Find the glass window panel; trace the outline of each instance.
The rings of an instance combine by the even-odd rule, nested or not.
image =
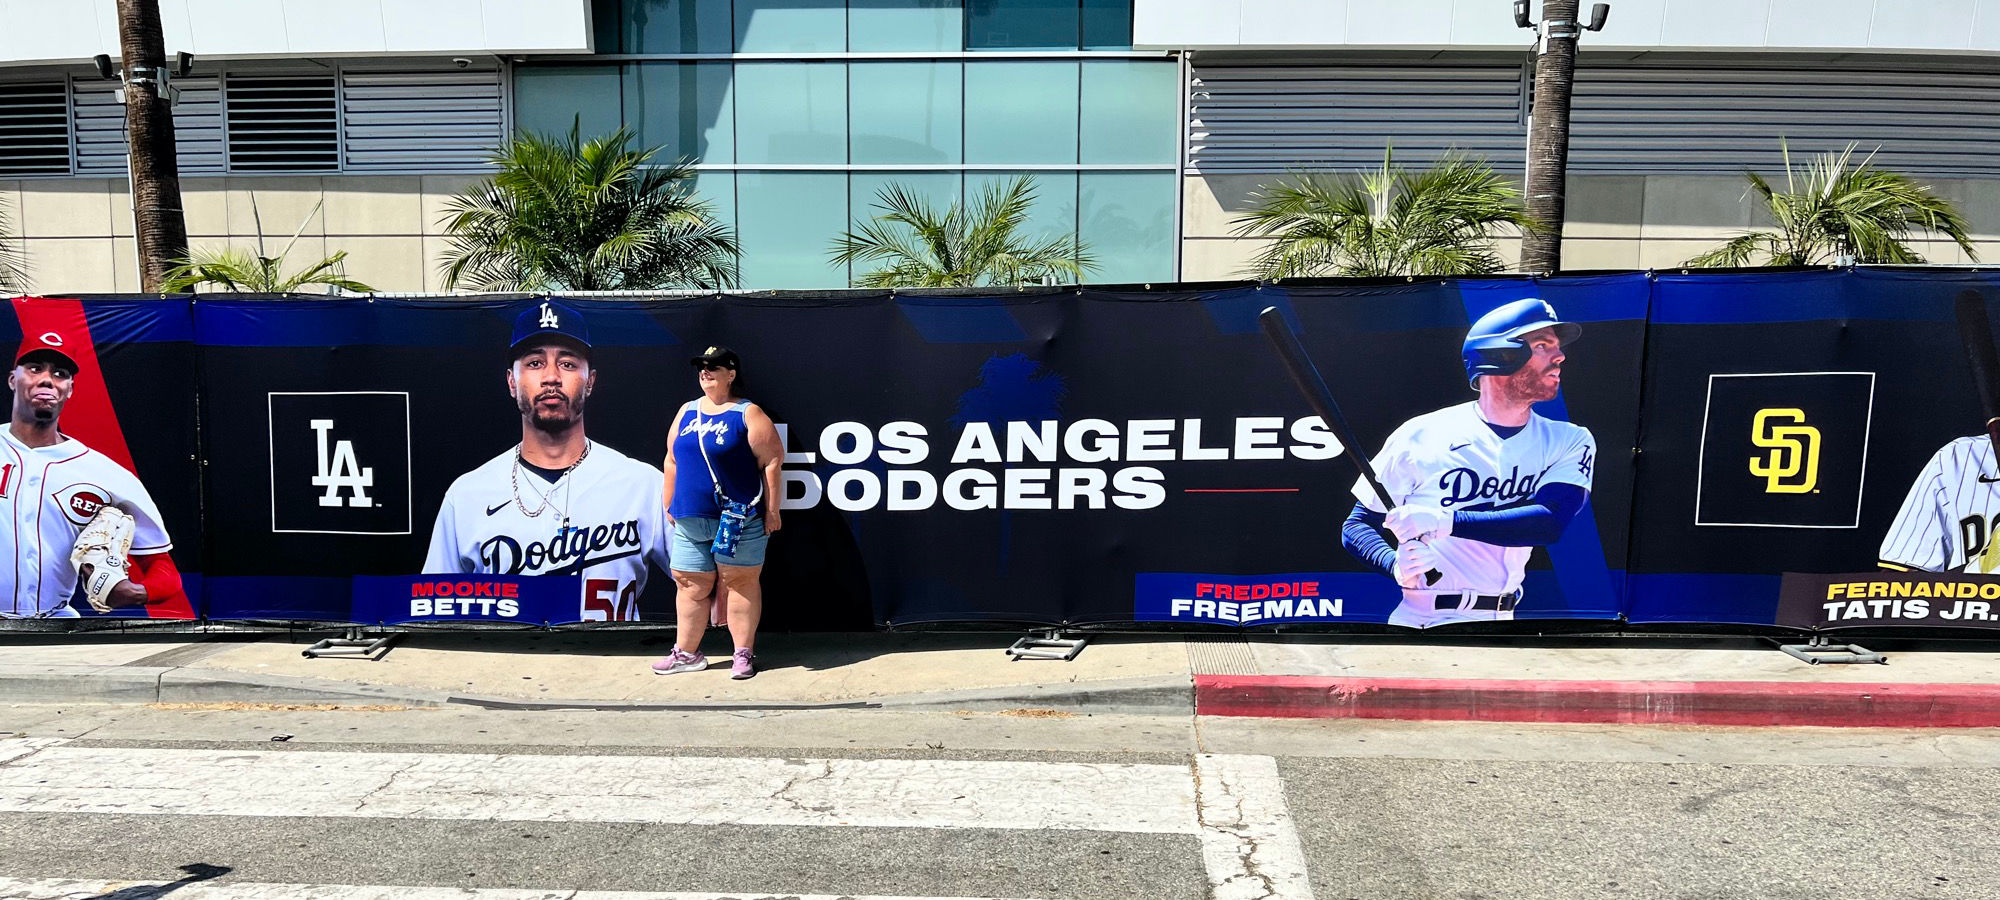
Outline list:
[[[857,230],[860,224],[887,212],[878,205],[880,191],[892,184],[899,185],[930,205],[932,211],[941,216],[961,199],[961,174],[956,172],[852,172],[849,184],[849,230]],[[884,267],[879,263],[860,262],[855,264],[851,276],[858,281],[861,276],[872,270]],[[891,226],[909,232],[908,226]]]
[[[631,66],[626,89],[627,108],[634,109],[641,135],[647,146],[664,146],[663,156],[688,156],[707,163],[729,163],[734,161],[734,134],[731,69],[728,63],[644,63]]]
[[[843,172],[736,172],[737,218],[742,249],[742,287],[753,290],[833,288],[846,287],[846,271],[830,262],[832,244],[847,225],[847,175]]]
[[[1077,162],[1078,66],[1075,62],[979,61],[965,64],[965,159],[971,164],[1073,164]]]
[[[521,67],[516,69],[514,80],[516,129],[524,132],[548,134],[567,134],[573,123],[579,124],[584,140],[616,131],[624,121],[620,96],[620,67],[616,65]]]
[[[1045,240],[1052,237],[1075,234],[1076,226],[1078,176],[1077,172],[967,172],[965,178],[964,194],[968,209],[980,199],[982,192],[993,185],[1008,182],[1021,175],[1028,175],[1034,190],[1034,198],[1026,219],[1017,233],[1026,240]]]
[[[734,0],[734,13],[736,51],[747,53],[840,52],[846,50],[846,0]]]
[[[1093,164],[1173,163],[1179,139],[1178,117],[1180,112],[1179,69],[1174,61],[1134,60],[1085,60],[1081,65],[1080,162]]]
[[[1079,0],[967,0],[967,49],[1077,49],[1080,45]]]
[[[1087,172],[1080,175],[1080,237],[1098,265],[1086,280],[1102,283],[1156,282],[1172,280],[1175,176],[1172,172],[1117,173]]]
[[[732,44],[730,0],[624,0],[622,28],[623,41],[621,53],[655,53],[730,52]]]
[[[739,63],[735,70],[737,162],[752,164],[841,164],[847,161],[846,66],[840,63]]]
[[[708,204],[717,221],[733,230],[737,229],[737,211],[735,173],[731,171],[697,170],[694,186],[696,198]]]
[[[858,164],[948,164],[962,161],[962,66],[958,63],[906,62],[855,62],[849,68],[851,113],[850,118],[851,162]]]
[[[1131,49],[1133,0],[1082,0],[1082,32],[1084,49],[1100,50],[1111,49]]]
[[[909,51],[957,51],[963,48],[964,14],[959,0],[853,0],[848,13],[849,34],[848,49],[857,52]]]

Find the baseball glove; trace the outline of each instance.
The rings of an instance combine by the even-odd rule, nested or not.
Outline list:
[[[103,506],[79,534],[70,557],[71,564],[76,567],[84,588],[85,599],[98,611],[105,612],[112,608],[107,601],[113,589],[127,579],[127,558],[134,534],[135,521],[128,513],[107,504]],[[89,572],[84,571],[85,566],[91,567]]]

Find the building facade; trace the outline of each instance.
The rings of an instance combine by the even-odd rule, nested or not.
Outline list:
[[[1258,244],[1234,232],[1256,189],[1293,170],[1368,168],[1392,145],[1399,161],[1419,165],[1451,149],[1482,155],[1510,176],[1521,173],[1531,95],[1531,32],[1517,30],[1501,0],[504,0],[160,0],[167,48],[198,55],[174,111],[191,241],[291,249],[296,259],[346,250],[349,275],[388,291],[438,290],[446,203],[485,174],[485,156],[512,132],[633,129],[643,142],[696,165],[699,192],[740,235],[744,289],[841,288],[856,274],[830,263],[832,240],[868,216],[882,187],[899,183],[942,206],[1021,173],[1035,181],[1034,234],[1075,234],[1099,262],[1091,282],[1234,279]],[[1578,65],[1565,262],[1571,268],[1666,268],[1757,221],[1741,172],[1779,170],[1781,141],[1797,155],[1857,143],[1880,163],[1921,177],[1968,212],[1988,260],[2000,251],[2000,0],[1613,0],[1608,28],[1584,36]],[[34,290],[53,294],[137,290],[120,106],[88,59],[118,52],[112,0],[12,0],[0,9],[0,201],[28,253]],[[1925,246],[1933,262],[1966,262],[1953,245]]]

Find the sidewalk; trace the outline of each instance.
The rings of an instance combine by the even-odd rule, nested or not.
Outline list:
[[[671,646],[669,632],[410,633],[380,659],[303,658],[300,651],[318,636],[0,635],[0,695],[19,702],[231,703],[642,709],[1005,708],[1227,715],[1674,724],[2000,727],[2000,643],[1869,643],[1890,655],[1890,665],[1805,665],[1759,640],[1595,636],[1505,639],[1326,636],[1100,636],[1073,661],[1013,661],[1003,653],[1013,634],[775,634],[759,639],[761,674],[743,682],[728,678],[724,636],[710,635],[711,671],[656,677],[648,666]]]

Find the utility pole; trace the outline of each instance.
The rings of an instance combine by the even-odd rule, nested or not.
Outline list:
[[[1528,273],[1553,273],[1560,270],[1562,235],[1565,217],[1567,158],[1569,145],[1571,101],[1578,39],[1583,30],[1598,31],[1603,28],[1609,12],[1608,3],[1594,3],[1588,25],[1579,21],[1580,0],[1543,0],[1529,130],[1526,181],[1526,208],[1529,215],[1544,226],[1544,230],[1524,233],[1521,266]],[[1534,27],[1528,16],[1528,0],[1514,0],[1515,23],[1523,28]]]
[[[141,288],[145,293],[158,293],[168,270],[187,254],[187,237],[177,165],[177,155],[171,109],[171,76],[185,73],[193,57],[180,53],[176,72],[167,69],[158,0],[117,0],[123,69],[122,74],[129,166]],[[100,74],[108,74],[108,59],[99,58]]]

